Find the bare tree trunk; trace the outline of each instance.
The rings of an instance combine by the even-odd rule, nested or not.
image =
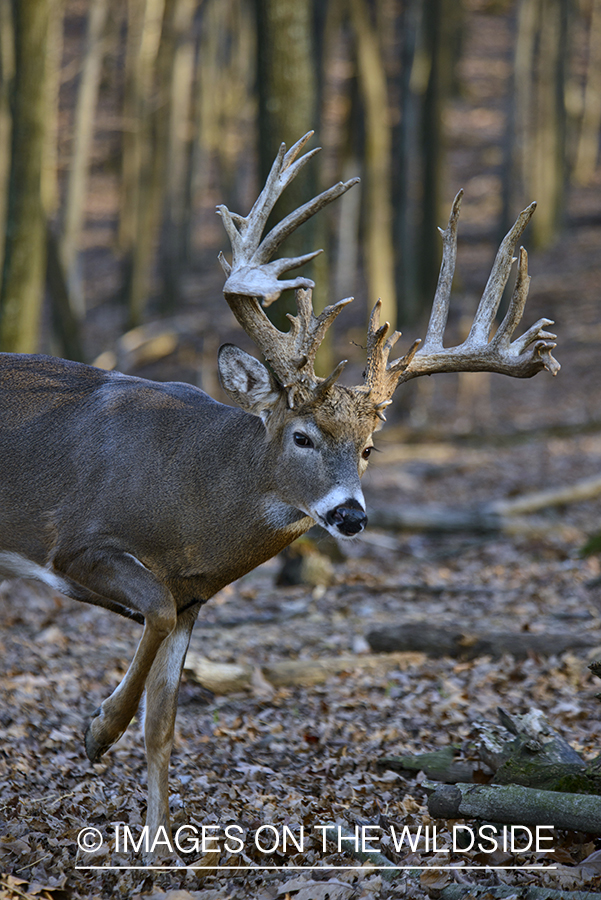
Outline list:
[[[426,309],[435,289],[441,248],[437,228],[440,223],[440,196],[444,156],[442,116],[445,101],[456,87],[455,67],[460,51],[460,38],[462,23],[462,7],[453,0],[405,0],[401,23],[402,65],[399,81],[401,120],[398,130],[395,175],[393,186],[396,200],[397,282],[399,297],[398,316],[403,324],[415,322]]]
[[[540,205],[531,230],[532,242],[539,247],[548,246],[557,232],[563,211],[565,194],[565,143],[566,117],[564,99],[565,73],[569,21],[567,0],[522,0],[518,13],[515,65],[516,104],[515,133],[512,137],[513,157],[505,177],[511,181],[506,193],[506,206],[519,207],[536,198]]]
[[[582,185],[589,183],[596,170],[599,150],[599,139],[601,128],[601,0],[593,0],[590,20],[588,40],[588,55],[583,112],[574,171],[574,179]]]
[[[140,118],[132,127],[129,167],[126,177],[129,200],[124,221],[124,234],[129,244],[130,275],[127,294],[128,299],[130,326],[139,324],[148,298],[165,192],[172,102],[174,96],[173,79],[175,71],[176,49],[194,11],[189,0],[146,0],[143,11],[139,5],[139,0],[133,0],[132,13],[135,17],[130,53],[135,54],[135,48],[139,47],[139,57],[131,60],[132,75],[128,95],[128,109]]]
[[[65,0],[48,0],[49,8],[48,35],[47,39],[45,88],[46,92],[46,108],[45,145],[42,163],[42,172],[41,193],[43,207],[47,216],[54,216],[59,204],[58,163],[58,116],[63,48],[63,29],[65,6]]]
[[[264,182],[282,140],[289,147],[308,131],[316,127],[318,112],[316,107],[317,87],[313,33],[313,5],[311,0],[256,0],[258,72],[260,181]],[[296,181],[292,183],[273,214],[279,219],[307,200],[315,191],[315,169],[310,165]],[[309,222],[286,243],[285,255],[297,256],[314,249],[312,238],[314,223]],[[270,317],[281,330],[288,330],[287,312],[295,312],[293,296],[284,296],[280,301],[269,308]]]
[[[398,135],[398,149],[392,188],[396,203],[396,234],[398,309],[398,320],[404,324],[417,322],[421,306],[420,278],[418,249],[419,235],[416,224],[419,220],[421,169],[419,131],[421,96],[425,90],[424,75],[420,69],[417,54],[421,40],[423,10],[421,0],[407,0],[403,5],[401,25],[401,67],[399,85],[401,116]]]
[[[182,293],[181,279],[185,264],[187,239],[185,234],[187,215],[185,191],[188,183],[187,168],[189,163],[192,101],[192,91],[194,82],[195,42],[192,26],[196,0],[180,0],[176,11],[177,19],[174,24],[178,39],[174,55],[171,84],[170,109],[165,196],[161,246],[162,291],[163,295],[162,308],[168,310],[174,310],[180,305]]]
[[[1,233],[6,234],[6,223],[11,153],[12,117],[10,100],[14,82],[15,70],[15,50],[13,21],[11,0],[0,0],[0,213]],[[3,239],[0,243],[0,271],[1,273],[5,247]]]
[[[65,272],[71,308],[76,316],[81,317],[85,314],[85,300],[81,275],[78,262],[79,241],[84,220],[90,157],[104,46],[104,35],[108,12],[108,0],[91,0],[88,16],[85,57],[79,86],[75,113],[73,150],[67,187],[60,250],[61,259]]]
[[[50,6],[48,0],[13,0],[16,69],[13,108],[12,150],[2,291],[0,295],[0,345],[2,349],[19,352],[34,352],[37,348],[44,284],[46,248],[46,226],[41,194],[42,172],[46,132],[46,57]]]
[[[149,120],[154,70],[158,54],[165,0],[128,0],[128,27],[126,57],[126,78],[124,100],[124,123],[122,169],[122,199],[120,211],[119,241],[125,255],[126,277],[125,295],[130,309],[130,317],[132,321],[139,317],[147,273],[141,274],[134,261],[141,216],[141,193],[143,185],[147,180],[152,152]]]
[[[359,80],[364,101],[365,123],[365,167],[367,184],[365,193],[367,262],[369,305],[370,310],[379,298],[382,302],[382,317],[394,328],[396,320],[396,297],[394,273],[394,255],[392,234],[391,173],[391,134],[386,76],[382,59],[382,51],[376,28],[372,23],[365,0],[350,0],[351,18],[355,34],[357,53]]]

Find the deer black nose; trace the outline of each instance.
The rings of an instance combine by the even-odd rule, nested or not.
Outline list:
[[[350,499],[349,500],[326,513],[326,520],[329,525],[336,526],[341,533],[347,536],[351,536],[359,533],[364,529],[367,524],[368,519],[366,513],[357,501]]]

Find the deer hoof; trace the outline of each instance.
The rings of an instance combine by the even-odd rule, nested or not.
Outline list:
[[[99,736],[95,736],[93,727],[98,719],[94,718],[86,730],[84,739],[86,754],[89,760],[93,763],[97,763],[108,749],[112,746],[113,741],[101,740]],[[99,708],[94,714],[95,717],[99,716],[101,711]]]

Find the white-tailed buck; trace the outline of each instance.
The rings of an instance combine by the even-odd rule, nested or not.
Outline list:
[[[502,243],[468,337],[459,347],[442,347],[456,254],[456,229],[461,195],[456,198],[443,239],[443,262],[425,343],[416,342],[404,357],[389,362],[389,353],[400,335],[379,324],[379,303],[372,313],[367,336],[367,361],[363,385],[350,387],[338,384],[343,362],[325,380],[314,373],[314,357],[326,330],[350,300],[343,300],[314,316],[309,279],[279,280],[279,276],[316,256],[269,261],[282,241],[313,214],[350,188],[355,180],[337,184],[289,215],[262,239],[265,223],[279,195],[317,150],[299,156],[309,134],[288,151],[282,146],[265,186],[247,217],[218,208],[232,245],[232,264],[220,259],[226,274],[225,297],[238,321],[256,343],[270,368],[230,344],[220,348],[218,365],[223,388],[238,408],[222,405],[194,387],[178,383],[158,383],[44,356],[0,354],[0,575],[38,579],[70,597],[129,616],[144,624],[143,635],[124,679],[96,712],[85,735],[86,753],[93,763],[125,732],[146,691],[144,726],[148,765],[148,824],[151,835],[160,825],[169,830],[168,773],[180,677],[191,631],[201,605],[219,590],[280,551],[317,522],[336,537],[349,538],[361,532],[368,521],[359,479],[367,467],[374,432],[381,427],[396,386],[418,376],[440,372],[481,370],[529,378],[544,367],[554,374],[560,367],[551,354],[554,336],[544,331],[551,321],[543,318],[513,342],[512,335],[522,316],[528,288],[526,252],[520,249],[517,282],[507,315],[491,340],[490,331],[513,260],[514,248],[533,212],[534,204],[524,211]],[[298,312],[286,334],[272,326],[262,309],[288,287],[296,290]]]

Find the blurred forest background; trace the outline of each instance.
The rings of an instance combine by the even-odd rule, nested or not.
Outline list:
[[[360,174],[363,183],[295,236],[294,255],[320,245],[327,250],[314,265],[316,307],[354,293],[357,339],[369,305],[381,296],[387,319],[403,327],[422,326],[436,282],[439,254],[438,225],[444,225],[455,190],[466,187],[459,241],[486,249],[487,266],[497,243],[522,207],[535,198],[540,204],[526,239],[531,248],[550,248],[575,220],[568,203],[575,192],[600,187],[598,158],[601,123],[601,0],[66,0],[0,0],[0,350],[24,352],[41,350],[110,367],[131,368],[131,352],[146,361],[179,352],[186,376],[211,391],[213,380],[189,361],[199,349],[213,355],[217,341],[211,334],[222,281],[214,256],[226,242],[214,206],[220,202],[246,214],[282,140],[289,145],[313,127],[323,151],[282,202],[297,205],[335,181]],[[578,215],[597,215],[584,202]],[[184,346],[190,335],[202,336],[197,343]]]

